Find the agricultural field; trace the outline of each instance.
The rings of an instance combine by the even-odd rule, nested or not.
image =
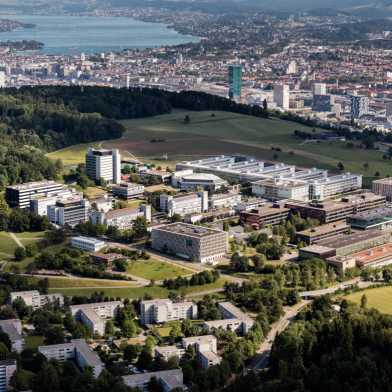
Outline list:
[[[132,275],[145,279],[158,281],[161,280],[175,278],[179,276],[189,275],[192,274],[192,271],[169,263],[153,260],[144,261],[144,260],[135,261],[129,262],[127,272]]]
[[[382,158],[383,153],[379,151],[348,147],[346,142],[336,142],[306,143],[294,136],[294,131],[299,130],[311,132],[312,128],[295,123],[278,119],[265,119],[225,112],[215,112],[207,111],[201,112],[175,111],[170,114],[147,118],[122,121],[127,130],[123,137],[119,139],[100,143],[104,147],[120,149],[124,155],[130,155],[135,156],[142,160],[158,164],[165,168],[166,166],[173,167],[176,161],[194,159],[217,154],[244,154],[268,161],[281,161],[303,167],[318,167],[336,171],[338,162],[343,162],[345,170],[363,174],[367,180],[372,179],[377,171],[381,177],[392,175],[392,164]],[[51,158],[65,158],[66,162],[80,160],[87,146],[83,145],[77,145],[49,154]],[[188,113],[191,120],[189,124],[185,124],[183,120]],[[321,131],[317,128],[315,132]]]
[[[367,308],[374,308],[385,314],[392,314],[392,286],[384,286],[386,287],[373,288],[347,295],[344,298],[355,303],[360,304],[361,300],[361,297],[365,294],[367,298]]]

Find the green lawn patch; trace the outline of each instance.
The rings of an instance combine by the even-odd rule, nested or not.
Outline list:
[[[127,272],[131,274],[145,279],[154,280],[161,280],[175,278],[179,276],[189,275],[193,273],[191,271],[172,264],[160,261],[154,260],[138,260],[129,262]]]
[[[128,286],[132,287],[133,283],[132,282],[112,280],[88,279],[65,278],[49,277],[49,287],[52,288],[79,288],[77,287],[84,288],[88,287],[94,288],[94,287],[98,288],[107,287],[111,288],[112,287],[119,287]]]
[[[25,348],[31,349],[35,349],[44,344],[44,337],[42,336],[26,336],[25,339]]]
[[[98,147],[100,143],[89,143],[87,144],[80,144],[64,148],[47,154],[47,157],[53,160],[57,160],[60,159],[63,163],[64,166],[76,166],[81,163],[85,163],[85,155],[88,147]]]
[[[374,308],[385,314],[392,314],[392,286],[384,286],[386,287],[373,288],[353,293],[346,296],[344,298],[355,303],[360,304],[361,298],[365,293],[367,299],[367,304],[368,308]]]

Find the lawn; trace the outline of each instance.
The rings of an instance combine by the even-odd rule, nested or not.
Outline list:
[[[64,148],[47,154],[47,157],[54,160],[58,160],[58,159],[62,160],[64,166],[76,166],[80,163],[85,163],[85,155],[88,147],[98,147],[100,143],[90,143],[88,144],[81,144]]]
[[[0,232],[0,257],[8,260],[13,259],[14,252],[15,250],[18,246],[16,242],[10,237],[9,233],[5,232]]]
[[[25,337],[25,348],[30,349],[37,349],[38,347],[39,346],[44,344],[44,337],[42,336],[31,336],[29,335]]]
[[[175,278],[179,276],[189,275],[192,274],[192,271],[169,263],[153,260],[139,260],[135,261],[129,262],[127,271],[129,274],[137,276],[145,279],[152,280],[161,280]]]
[[[79,279],[71,278],[73,279],[60,277],[59,278],[55,277],[49,277],[49,288],[89,288],[116,287],[133,286],[133,282],[122,281],[112,280],[90,279]]]
[[[355,303],[360,304],[361,298],[365,293],[367,299],[367,306],[370,308],[375,308],[381,312],[388,314],[392,314],[392,286],[385,286],[387,287],[373,288],[351,294],[344,297],[346,299]]]

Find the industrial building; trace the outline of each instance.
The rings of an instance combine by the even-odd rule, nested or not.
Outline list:
[[[220,230],[183,223],[175,223],[154,228],[151,231],[152,248],[160,252],[172,254],[187,260],[197,261],[203,263],[209,263],[213,264],[217,263],[219,259],[226,255],[228,248],[228,236],[226,232]]]
[[[88,367],[92,369],[94,377],[98,378],[104,368],[104,365],[99,357],[88,345],[84,339],[73,339],[68,343],[43,346],[39,346],[37,350],[49,360],[54,360],[62,362],[70,360],[74,360],[81,369]]]
[[[168,299],[158,299],[154,300],[145,300],[140,302],[140,321],[143,325],[164,323],[169,321],[187,319],[196,319],[198,310],[196,304],[192,302],[173,302]]]

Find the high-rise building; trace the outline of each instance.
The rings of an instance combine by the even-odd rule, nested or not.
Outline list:
[[[239,64],[235,65],[229,65],[228,71],[229,79],[229,98],[234,99],[232,98],[237,98],[241,97],[242,87],[242,66]]]
[[[297,64],[294,60],[292,61],[288,64],[287,70],[287,74],[292,75],[292,74],[296,74],[297,72]]]
[[[274,101],[278,107],[279,107],[283,109],[289,109],[290,89],[289,85],[284,84],[274,85]]]
[[[332,110],[332,99],[331,95],[313,95],[313,97],[312,110],[316,112],[331,112]]]
[[[327,94],[327,90],[326,85],[325,83],[314,83],[313,86],[313,94],[316,95],[325,95]]]
[[[351,118],[354,119],[358,119],[362,116],[368,113],[369,107],[369,101],[368,97],[362,96],[357,96],[353,95],[351,98]]]
[[[102,179],[111,183],[119,184],[121,180],[121,157],[118,149],[114,149],[110,150],[106,149],[97,149],[89,148],[86,155],[86,172],[89,177],[94,180],[98,181]]]

